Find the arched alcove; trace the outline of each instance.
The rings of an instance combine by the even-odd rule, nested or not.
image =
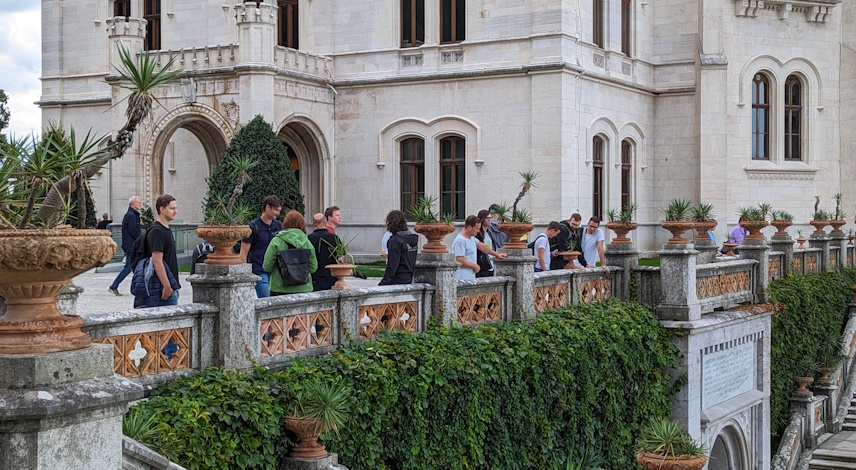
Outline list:
[[[307,216],[313,213],[323,211],[326,205],[332,204],[331,184],[332,178],[326,143],[318,125],[306,116],[298,116],[294,115],[285,120],[278,132],[278,137],[286,146],[295,169],[301,193],[303,197]]]

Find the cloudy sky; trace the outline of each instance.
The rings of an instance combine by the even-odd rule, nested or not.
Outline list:
[[[41,9],[39,0],[0,0],[0,89],[4,89],[9,98],[8,103],[11,113],[10,128],[2,131],[6,134],[25,135],[34,130],[38,133],[41,126],[41,111],[32,103],[39,99],[41,92],[40,78],[41,72]]]

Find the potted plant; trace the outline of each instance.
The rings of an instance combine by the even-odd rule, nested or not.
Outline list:
[[[426,237],[428,241],[423,247],[423,253],[431,253],[436,254],[449,252],[443,242],[446,236],[454,231],[454,227],[452,223],[454,220],[454,215],[446,213],[439,217],[435,211],[438,201],[437,197],[433,195],[420,195],[416,204],[410,208],[408,212],[410,216],[416,223],[414,227],[414,231]]]
[[[600,455],[588,448],[583,448],[583,449],[578,458],[572,453],[568,458],[566,466],[566,470],[603,470],[605,469],[603,460]]]
[[[749,231],[744,240],[763,240],[764,237],[760,230],[769,225],[766,219],[766,214],[760,205],[759,207],[742,207],[738,209],[740,220],[739,225]]]
[[[782,210],[777,211],[775,210],[771,212],[772,219],[771,223],[777,230],[773,236],[776,237],[789,237],[789,235],[786,230],[786,228],[792,225],[793,215],[786,211]]]
[[[831,214],[819,208],[820,200],[820,196],[815,196],[814,214],[812,220],[808,223],[815,227],[815,231],[810,235],[817,237],[821,237],[827,235],[823,229],[825,226],[830,225]]]
[[[322,433],[331,430],[338,434],[338,429],[345,423],[350,407],[350,393],[341,383],[323,384],[313,382],[306,385],[299,385],[292,395],[290,414],[284,417],[284,427],[298,437],[296,442],[290,441],[289,456],[296,458],[310,459],[325,457],[327,453],[325,446],[316,441]]]
[[[798,245],[797,249],[801,249],[799,250],[805,249],[805,245],[804,245],[808,240],[803,235],[802,229],[798,229],[797,232],[798,235],[797,239]]]
[[[693,241],[710,241],[710,237],[706,233],[715,229],[718,223],[714,219],[715,216],[712,204],[700,203],[691,210],[691,217],[694,222],[694,229],[697,233]]]
[[[848,357],[842,343],[840,336],[837,332],[832,332],[827,334],[821,349],[822,354],[819,366],[817,385],[829,386],[833,384],[833,375],[839,367]]]
[[[350,285],[346,282],[345,278],[350,275],[355,267],[354,257],[348,251],[350,243],[356,238],[355,234],[351,239],[345,241],[337,237],[337,242],[333,244],[322,238],[321,240],[328,245],[330,252],[330,257],[337,260],[337,264],[330,264],[326,266],[330,271],[333,276],[337,277],[337,281],[331,288],[331,290],[350,290]],[[346,263],[346,258],[350,258],[351,263]]]
[[[569,247],[568,251],[564,251],[559,253],[568,264],[565,266],[574,267],[573,261],[578,259],[582,253],[578,250],[577,244],[577,240],[573,239],[569,239],[568,242]]]
[[[637,209],[636,203],[629,203],[619,212],[615,209],[610,209],[607,211],[608,223],[606,224],[607,228],[615,232],[617,236],[611,240],[609,244],[618,245],[627,245],[633,242],[626,236],[630,231],[634,230],[639,226],[631,220]]]
[[[518,172],[523,181],[520,186],[520,190],[510,210],[510,215],[503,203],[499,209],[506,209],[504,212],[496,211],[500,222],[497,227],[499,230],[508,235],[509,239],[502,248],[509,249],[526,249],[526,244],[520,239],[534,228],[531,222],[531,215],[527,210],[517,208],[519,201],[535,186],[534,181],[538,176],[537,172],[526,171]]]
[[[727,232],[723,232],[723,239],[726,241],[722,244],[726,250],[726,256],[735,256],[734,249],[739,245],[730,241],[730,233],[726,231]]]
[[[233,248],[237,242],[251,235],[252,231],[247,224],[253,213],[245,206],[236,203],[238,197],[242,194],[244,185],[249,181],[248,171],[259,163],[251,157],[247,156],[238,158],[233,156],[227,160],[234,168],[232,175],[237,180],[231,196],[227,200],[222,196],[215,196],[214,204],[208,204],[207,200],[203,203],[204,211],[204,223],[196,228],[196,235],[212,244],[216,250],[208,256],[204,264],[229,265],[241,264],[240,254],[234,252]]]
[[[686,231],[692,229],[695,223],[691,221],[691,213],[693,205],[689,200],[679,199],[673,199],[666,208],[661,210],[663,212],[665,221],[661,222],[661,226],[672,233],[672,237],[668,240],[667,244],[685,244],[689,241],[682,236]]]
[[[843,196],[841,193],[837,193],[833,196],[837,204],[836,205],[835,210],[833,214],[829,223],[833,228],[830,235],[835,236],[843,236],[844,234],[840,227],[846,224],[846,213],[840,208],[841,202]]]
[[[818,362],[813,358],[804,354],[796,364],[794,380],[798,387],[794,390],[793,395],[797,397],[806,398],[811,397],[814,393],[806,387],[814,381],[814,374],[818,369]]]
[[[667,469],[674,470],[699,470],[706,464],[708,454],[705,448],[696,440],[679,424],[666,418],[657,418],[649,421],[642,427],[638,441],[636,460],[643,468],[651,470]]]

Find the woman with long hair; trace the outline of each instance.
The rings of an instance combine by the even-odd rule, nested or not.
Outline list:
[[[271,295],[278,295],[305,292],[312,292],[313,288],[310,274],[317,270],[317,260],[315,251],[306,234],[304,216],[295,210],[290,210],[285,216],[283,223],[283,229],[274,236],[267,249],[262,267],[265,272],[270,272],[270,287]],[[304,283],[287,285],[283,281],[281,271],[282,263],[280,252],[287,249],[309,249],[309,259],[307,265],[306,279]]]

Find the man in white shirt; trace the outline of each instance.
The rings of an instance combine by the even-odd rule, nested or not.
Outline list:
[[[609,273],[609,268],[605,262],[604,243],[605,237],[602,229],[599,229],[600,219],[596,216],[590,217],[590,219],[582,236],[581,249],[588,268],[596,267],[596,260],[599,259],[601,264],[605,271]],[[575,265],[580,265],[579,261],[575,260]]]
[[[535,272],[548,271],[550,270],[550,250],[549,239],[557,236],[561,232],[561,227],[559,223],[555,221],[551,221],[548,225],[546,230],[533,241],[533,253],[536,257],[535,268]]]
[[[476,275],[480,269],[477,263],[477,241],[475,236],[479,229],[480,221],[476,215],[471,215],[466,218],[463,230],[456,237],[452,246],[456,261],[461,264],[457,269],[456,276],[458,280],[467,279],[475,279]]]

